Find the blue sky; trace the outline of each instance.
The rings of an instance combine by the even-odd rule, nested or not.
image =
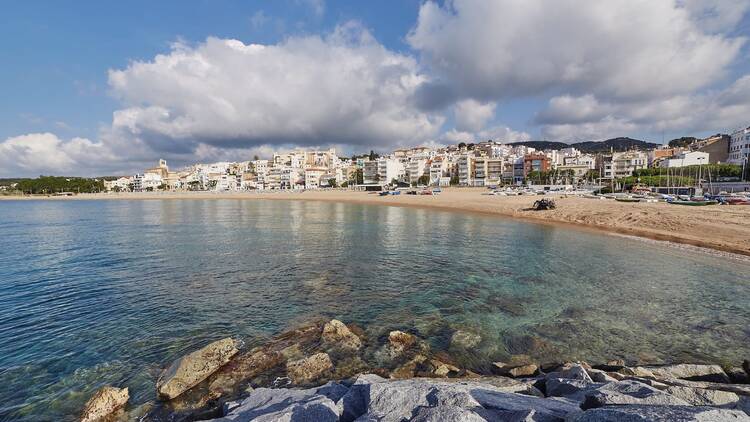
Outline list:
[[[614,0],[605,3],[576,0],[518,2],[511,0],[457,0],[438,2],[414,0],[360,1],[308,0],[252,1],[147,1],[9,2],[0,15],[0,50],[5,58],[0,69],[0,176],[66,173],[91,174],[134,171],[162,156],[179,165],[200,161],[241,159],[295,146],[335,146],[345,153],[422,144],[433,145],[489,139],[506,142],[543,139],[566,142],[628,136],[659,142],[679,136],[702,136],[750,125],[749,0]]]

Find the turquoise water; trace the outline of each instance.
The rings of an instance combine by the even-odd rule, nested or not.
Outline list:
[[[615,358],[657,362],[680,361],[740,362],[747,357],[750,331],[750,264],[631,239],[483,216],[418,209],[333,203],[225,200],[157,200],[149,201],[0,201],[0,420],[73,420],[88,396],[102,384],[129,385],[133,404],[154,399],[154,384],[160,368],[178,356],[213,339],[235,335],[251,346],[301,321],[318,315],[361,324],[375,338],[391,329],[409,330],[428,339],[435,348],[449,349],[463,364],[480,369],[488,361],[526,352],[541,360],[580,359],[597,362]],[[483,341],[469,351],[448,347],[451,334],[458,328],[479,333]]]

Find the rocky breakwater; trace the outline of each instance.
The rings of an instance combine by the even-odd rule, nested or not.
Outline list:
[[[715,365],[628,366],[618,360],[594,367],[582,362],[551,365],[542,364],[525,355],[512,355],[504,362],[485,363],[473,370],[463,368],[445,352],[435,351],[423,340],[412,333],[396,330],[380,334],[367,333],[358,326],[335,320],[317,320],[290,330],[257,347],[239,351],[236,342],[226,338],[180,358],[164,371],[157,384],[157,402],[145,416],[145,420],[170,421],[214,420],[225,421],[485,421],[504,420],[551,421],[638,420],[750,420],[750,386],[744,368],[723,369]],[[468,348],[480,341],[469,335],[453,333],[450,347]]]

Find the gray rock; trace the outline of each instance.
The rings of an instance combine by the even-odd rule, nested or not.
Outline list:
[[[742,396],[750,396],[750,385],[734,384],[716,383],[701,381],[693,381],[677,379],[673,379],[669,380],[664,380],[662,384],[669,386],[680,386],[687,387],[708,389],[733,392]]]
[[[493,362],[493,372],[499,375],[505,376],[518,377],[529,377],[535,375],[538,371],[538,365],[531,363],[516,365],[512,364],[508,364],[501,362]]]
[[[727,375],[722,368],[718,365],[684,364],[677,364],[673,365],[663,365],[643,366],[632,368],[634,375],[644,377],[651,377],[660,380],[676,378],[697,381],[705,381],[725,383],[729,383],[730,381]]]
[[[630,405],[624,406],[614,406],[587,410],[569,419],[570,422],[652,422],[656,421],[705,422],[750,421],[750,417],[742,412],[735,410],[718,409],[709,407],[689,406]]]
[[[546,376],[547,379],[555,378],[574,379],[582,380],[588,382],[593,382],[592,378],[589,375],[586,370],[582,365],[575,363],[568,363],[559,368],[556,369],[556,371],[548,373]]]
[[[455,406],[445,405],[444,406],[428,407],[422,407],[418,409],[416,413],[410,421],[411,422],[486,422],[486,419],[471,410]]]
[[[341,420],[345,422],[352,421],[378,420],[382,422],[397,421],[411,418],[414,414],[414,410],[423,407],[452,406],[471,410],[479,414],[480,407],[492,412],[503,411],[517,411],[534,410],[540,416],[563,418],[571,412],[579,410],[577,403],[562,399],[546,399],[518,394],[504,392],[501,388],[476,382],[452,382],[421,379],[413,379],[396,381],[367,383],[358,379],[338,403],[342,413]]]
[[[256,389],[245,399],[238,404],[234,403],[224,407],[228,412],[225,417],[213,420],[217,422],[223,422],[232,421],[236,422],[255,421],[338,421],[341,412],[335,402],[345,395],[348,389],[340,384],[331,382],[320,387],[302,390],[296,389],[276,389],[260,388]]]
[[[558,422],[563,419],[547,414],[543,414],[536,411],[536,410],[531,409],[529,410],[507,411],[476,411],[488,421],[517,422]]]
[[[735,405],[739,402],[740,398],[736,393],[723,391],[695,388],[688,387],[670,386],[664,391],[693,405],[700,406],[720,406]]]
[[[548,397],[564,397],[579,402],[583,402],[585,398],[586,393],[602,386],[605,384],[599,383],[592,383],[587,381],[576,379],[552,378],[546,379],[546,392]]]
[[[598,382],[605,383],[610,382],[614,382],[618,381],[618,380],[604,371],[596,369],[591,369],[586,371],[593,381]]]
[[[625,405],[629,404],[648,405],[689,405],[686,401],[673,396],[648,385],[635,381],[625,380],[606,384],[586,393],[584,401],[580,408],[587,409],[611,405]]]
[[[235,341],[229,337],[214,342],[175,361],[161,374],[157,383],[157,392],[161,398],[169,400],[178,396],[204,380],[223,366],[238,352]]]

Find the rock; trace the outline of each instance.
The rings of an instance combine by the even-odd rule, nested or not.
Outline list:
[[[619,380],[619,379],[609,375],[607,372],[601,370],[595,369],[591,369],[587,371],[587,372],[593,381],[603,383],[611,382],[615,382]]]
[[[632,368],[635,376],[648,377],[660,380],[673,378],[690,380],[695,381],[703,381],[729,383],[730,381],[723,369],[718,365],[684,364],[677,364],[673,365],[653,366],[645,366]]]
[[[585,368],[581,364],[573,363],[568,363],[558,368],[553,372],[548,373],[546,376],[547,379],[554,378],[576,379],[585,381],[590,383],[594,381],[592,379],[588,374]]]
[[[157,391],[160,398],[170,400],[178,396],[204,380],[228,362],[238,351],[234,339],[226,338],[210,344],[177,360],[161,374],[157,383]]]
[[[425,407],[419,408],[414,417],[410,419],[410,422],[486,422],[486,419],[473,411],[456,406],[452,406],[446,405],[447,406]]]
[[[585,398],[586,393],[596,388],[603,386],[601,383],[592,383],[587,381],[576,379],[548,378],[545,385],[546,395],[549,397],[564,397],[579,402],[583,402]]]
[[[335,403],[349,390],[344,386],[333,381],[320,387],[305,390],[291,389],[274,389],[260,388],[256,389],[245,399],[240,402],[230,402],[225,405],[226,417],[213,420],[216,422],[232,421],[241,422],[253,420],[274,421],[302,421],[317,422],[338,421],[340,416],[340,410]]]
[[[668,386],[677,386],[698,388],[732,392],[742,396],[750,396],[750,385],[736,384],[715,383],[702,381],[693,381],[677,379],[672,379],[670,380],[664,380],[663,383]]]
[[[530,377],[535,375],[538,371],[538,366],[532,363],[520,365],[516,365],[508,364],[501,362],[493,362],[493,373],[504,376],[519,377]]]
[[[405,379],[414,377],[419,369],[420,365],[427,361],[426,357],[420,354],[416,356],[407,362],[392,371],[390,375],[390,379]]]
[[[482,338],[479,334],[474,333],[462,330],[458,330],[453,333],[451,340],[451,347],[463,349],[471,349],[477,346],[481,342]]]
[[[689,405],[686,401],[639,382],[635,381],[620,381],[606,384],[586,393],[581,409],[588,409],[611,405],[626,405],[630,404],[647,405]]]
[[[740,401],[740,397],[736,393],[723,391],[687,387],[671,386],[665,390],[665,392],[681,399],[695,406],[719,406],[726,407],[726,405],[736,404]]]
[[[625,361],[621,359],[617,359],[615,360],[611,360],[606,363],[607,366],[614,366],[621,367],[625,366]]]
[[[402,354],[408,349],[412,347],[416,344],[417,340],[415,336],[401,331],[390,331],[388,338],[389,343],[388,346],[389,353],[393,358]]]
[[[627,406],[614,406],[587,410],[569,419],[572,422],[618,422],[622,421],[635,422],[670,421],[691,422],[706,422],[749,421],[750,417],[742,412],[735,410],[718,409],[709,407],[691,406],[665,406],[657,405],[653,406],[629,405]]]
[[[348,327],[339,320],[333,319],[325,324],[322,331],[321,338],[327,345],[352,351],[357,351],[362,347],[362,343],[359,337],[352,332]]]
[[[750,375],[747,374],[743,368],[739,367],[731,367],[726,372],[731,382],[737,384],[750,384]]]
[[[92,422],[103,418],[110,415],[125,405],[129,398],[128,388],[118,388],[109,386],[105,386],[97,391],[88,401],[84,407],[81,417],[81,422]]]
[[[576,403],[562,399],[546,399],[518,394],[504,392],[500,389],[487,384],[470,381],[439,381],[420,379],[414,379],[382,382],[376,378],[374,383],[359,377],[338,404],[343,409],[341,418],[344,422],[356,420],[363,421],[377,420],[383,422],[407,420],[411,418],[415,410],[424,407],[439,407],[452,406],[471,410],[478,414],[482,408],[491,414],[501,411],[520,411],[535,410],[539,415],[549,418],[563,418],[570,413],[579,410]]]
[[[431,359],[430,364],[432,365],[433,369],[432,373],[436,376],[441,377],[447,377],[450,375],[457,375],[460,373],[460,369],[453,365],[440,361],[436,359]]]
[[[748,376],[750,376],[750,360],[746,359],[747,360],[743,360],[742,367]]]
[[[287,362],[287,375],[293,383],[298,385],[308,383],[319,378],[325,373],[333,369],[332,361],[327,353],[318,353],[303,359]]]

